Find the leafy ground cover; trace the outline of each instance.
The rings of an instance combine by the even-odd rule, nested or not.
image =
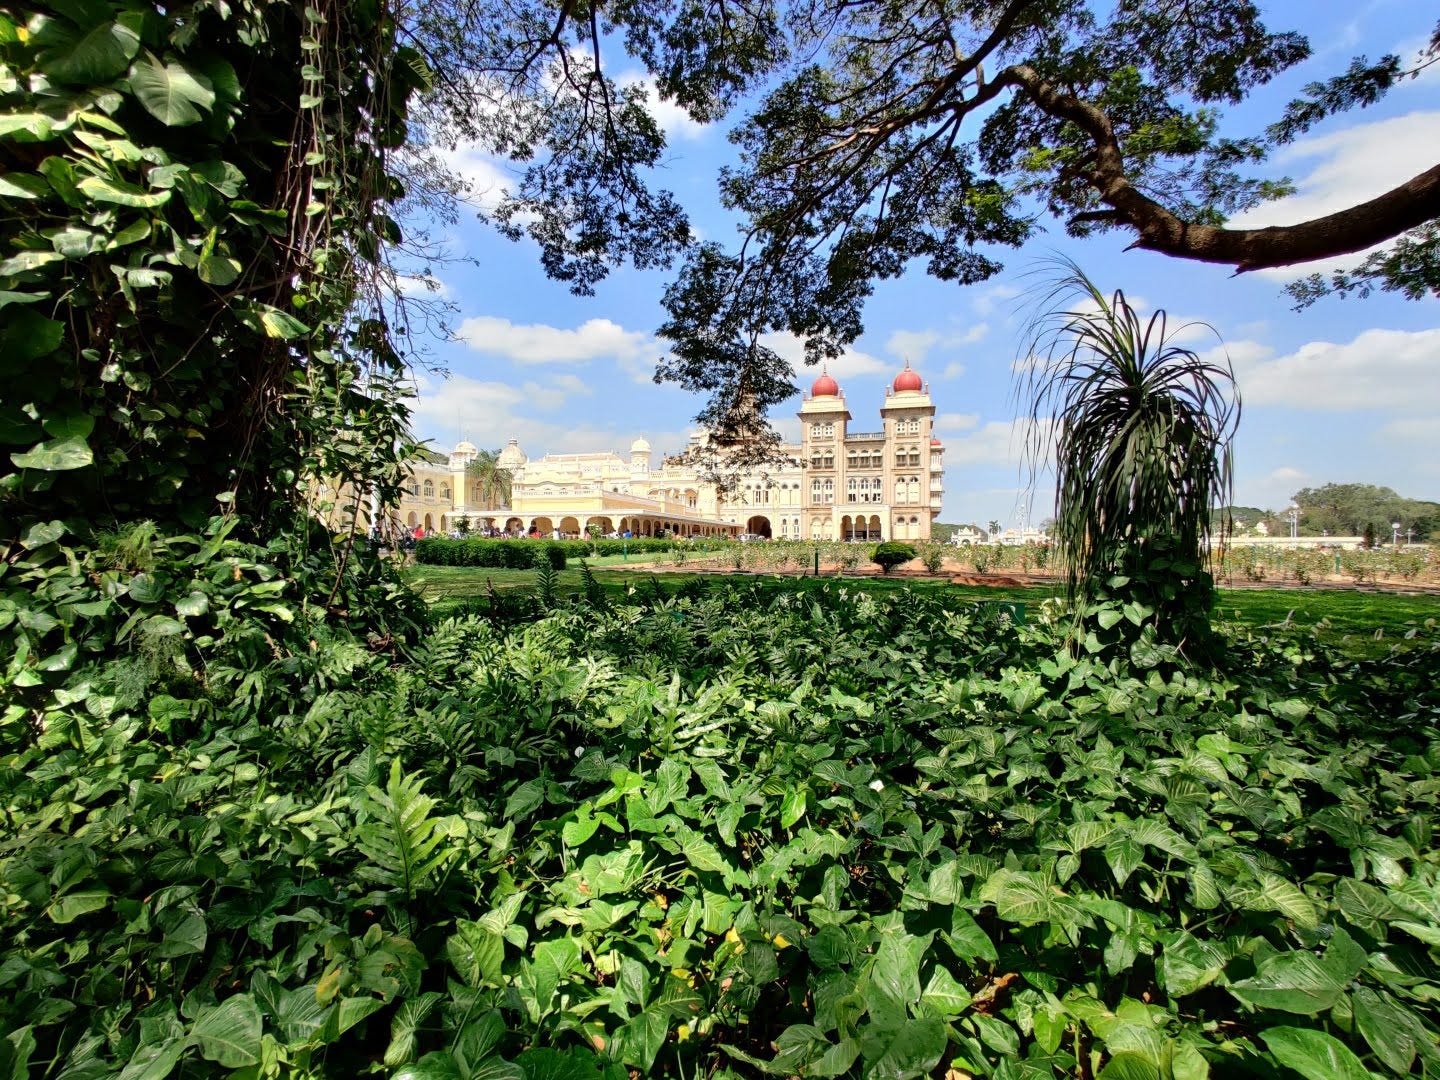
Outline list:
[[[1313,631],[1320,640],[1353,656],[1380,657],[1397,645],[1406,646],[1410,633],[1429,620],[1440,618],[1440,596],[1345,589],[1301,589],[1222,588],[1216,614],[1223,620],[1251,630],[1282,624]],[[486,596],[488,590],[533,592],[538,586],[538,572],[416,565],[405,572],[406,581],[442,616],[463,612],[469,601]],[[1017,601],[1036,607],[1060,593],[1059,583],[1030,586],[972,586],[908,579],[845,578],[845,587],[880,594],[895,589],[909,589],[923,595],[933,594],[964,602]],[[619,598],[634,590],[662,590],[670,596],[697,581],[697,575],[672,570],[656,576],[652,586],[649,575],[628,571],[613,572],[601,562],[592,575],[609,597]],[[762,578],[764,588],[808,592],[840,579],[823,577]],[[585,589],[580,567],[571,566],[557,576],[556,586],[563,594],[579,594]],[[737,586],[757,579],[739,575],[722,579]]]
[[[0,1010],[6,1075],[165,1077],[169,1075],[471,1077],[963,1075],[1005,1077],[1385,1076],[1438,1069],[1440,858],[1432,841],[1440,762],[1440,645],[1433,639],[1386,660],[1347,661],[1296,629],[1236,637],[1221,679],[1176,671],[1164,650],[1072,655],[1049,624],[1016,625],[938,592],[860,589],[824,581],[807,593],[719,582],[674,595],[591,596],[508,629],[474,617],[444,620],[410,642],[289,650],[284,621],[275,623],[274,659],[237,684],[231,671],[208,696],[192,672],[142,692],[94,670],[79,701],[53,710],[33,746],[13,746],[1,763]],[[222,566],[171,589],[197,611],[195,592],[253,589]],[[157,603],[151,581],[116,603]],[[177,723],[175,704],[188,678],[193,705]]]

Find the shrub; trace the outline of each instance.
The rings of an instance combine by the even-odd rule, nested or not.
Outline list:
[[[916,549],[910,545],[896,542],[887,542],[879,545],[871,556],[871,560],[881,566],[884,573],[888,574],[895,567],[916,558]]]
[[[938,573],[942,571],[946,552],[943,546],[933,541],[920,546],[919,556],[927,570],[931,573]]]
[[[542,554],[536,554],[536,565],[547,565],[555,571],[564,570],[567,562],[568,554],[565,546],[558,542],[546,543]]]

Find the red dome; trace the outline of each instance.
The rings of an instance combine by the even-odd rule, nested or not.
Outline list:
[[[838,383],[822,369],[822,375],[812,384],[811,397],[832,396],[838,396],[840,389]]]
[[[931,441],[931,445],[937,447],[942,445],[941,440],[937,437],[932,437]]]
[[[911,369],[907,360],[905,369],[897,375],[892,385],[895,392],[910,391],[921,391],[923,387],[923,382],[919,374]]]

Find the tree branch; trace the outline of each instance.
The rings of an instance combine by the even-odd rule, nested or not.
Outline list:
[[[1138,189],[1126,173],[1123,155],[1111,121],[1101,109],[1047,83],[1034,68],[1022,64],[1005,69],[996,80],[1017,87],[1047,115],[1073,123],[1090,137],[1097,151],[1087,181],[1139,236],[1131,246],[1191,260],[1230,265],[1243,272],[1302,263],[1364,250],[1440,216],[1440,163],[1366,203],[1293,225],[1248,229],[1232,229],[1186,222]]]

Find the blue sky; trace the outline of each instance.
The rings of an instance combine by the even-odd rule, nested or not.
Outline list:
[[[1281,509],[1295,490],[1332,481],[1385,484],[1410,497],[1440,500],[1440,304],[1378,295],[1363,301],[1330,299],[1295,313],[1283,291],[1285,272],[1243,274],[1124,249],[1120,234],[1076,242],[1050,221],[1033,246],[1005,255],[1006,272],[981,286],[961,287],[931,280],[918,269],[880,286],[866,308],[866,332],[830,371],[840,380],[858,430],[875,429],[886,382],[909,360],[929,382],[947,462],[943,521],[1019,523],[1027,497],[1012,375],[1027,271],[1052,251],[1071,255],[1107,291],[1115,288],[1179,321],[1202,320],[1217,329],[1237,373],[1245,408],[1236,445],[1236,502]],[[653,384],[665,272],[616,271],[587,299],[544,277],[533,244],[508,242],[468,214],[447,238],[452,253],[468,258],[436,268],[445,296],[456,307],[455,340],[436,344],[431,361],[451,374],[417,373],[416,433],[447,450],[462,433],[481,446],[498,447],[514,436],[529,454],[626,448],[641,434],[661,453],[680,449],[702,402],[677,388]],[[1440,141],[1440,71],[1434,67],[1372,108],[1327,121],[1275,157],[1268,170],[1298,183],[1296,195],[1247,214],[1246,225],[1300,221],[1372,197],[1435,163]],[[1270,26],[1309,34],[1316,55],[1228,116],[1232,134],[1258,133],[1305,82],[1337,73],[1353,54],[1398,51],[1408,61],[1424,42],[1435,16],[1411,0],[1373,0],[1369,4],[1266,4]],[[716,171],[734,153],[721,126],[702,127],[662,104],[670,151],[659,184],[677,193],[702,237],[729,243],[736,229],[715,198]],[[495,193],[512,175],[504,165],[463,149],[453,161],[484,192]],[[770,343],[797,363],[799,385],[807,386],[819,372],[799,368],[800,343],[779,338]],[[799,397],[775,412],[783,435],[797,438]],[[1054,494],[1043,479],[1033,497],[1032,520],[1048,517]],[[1190,346],[1204,352],[1216,341],[1197,332]],[[622,60],[605,58],[612,70],[625,70]]]

